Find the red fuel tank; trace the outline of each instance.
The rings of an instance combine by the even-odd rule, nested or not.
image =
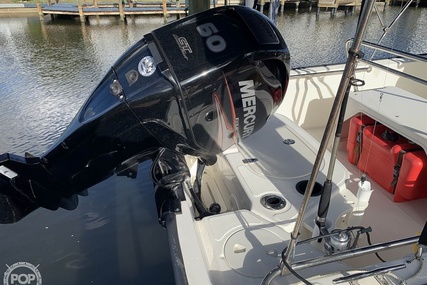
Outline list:
[[[402,202],[417,199],[423,198],[427,198],[427,157],[424,151],[420,150],[421,151],[406,152],[403,156],[398,179],[395,190],[394,199],[395,202]]]
[[[357,164],[360,156],[361,148],[361,142],[362,138],[363,128],[368,125],[373,125],[376,121],[368,116],[361,114],[363,115],[357,115],[350,119],[349,131],[347,141],[346,147],[348,154],[348,161],[353,164]]]
[[[394,186],[392,183],[394,180],[394,168],[398,161],[399,151],[417,148],[417,145],[410,143],[407,139],[396,134],[396,136],[392,139],[383,138],[384,134],[389,129],[383,125],[377,125],[375,126],[366,126],[363,131],[362,146],[362,151],[357,165],[360,170],[366,173],[385,190],[391,193],[394,191]]]

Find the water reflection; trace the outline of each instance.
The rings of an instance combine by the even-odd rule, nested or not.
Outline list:
[[[141,165],[137,180],[131,180],[121,177],[112,177],[89,190],[89,196],[81,198],[79,207],[71,212],[60,210],[53,212],[43,209],[38,210],[19,223],[1,226],[0,237],[2,241],[0,264],[10,264],[23,261],[38,265],[43,278],[43,284],[90,284],[141,284],[151,282],[158,284],[173,284],[165,231],[158,225],[152,186],[147,174],[149,165]],[[128,47],[148,32],[162,24],[162,19],[152,19],[142,26],[136,22],[127,26],[107,19],[101,20],[98,25],[87,26],[78,22],[58,21],[41,24],[37,18],[0,19],[0,81],[0,96],[3,102],[0,106],[1,121],[0,126],[0,154],[7,151],[22,154],[26,151],[38,154],[45,150],[63,131],[107,69]]]
[[[0,19],[0,25],[1,55],[0,64],[5,67],[0,70],[0,75],[2,79],[0,98],[8,104],[1,104],[0,111],[4,120],[0,127],[0,133],[5,134],[10,133],[10,126],[17,126],[12,131],[16,133],[8,140],[4,140],[0,146],[0,152],[10,151],[19,152],[28,151],[35,154],[39,154],[47,148],[63,131],[106,71],[123,52],[132,44],[142,38],[144,34],[161,25],[164,20],[157,18],[150,19],[143,26],[132,24],[126,26],[115,18],[100,20],[100,24],[88,26],[80,23],[67,20],[57,20],[43,24],[36,18],[21,18],[17,19]]]
[[[353,37],[356,30],[356,26],[358,18],[358,13],[350,14],[345,15],[344,11],[339,11],[334,18],[329,12],[321,12],[317,18],[314,11],[310,13],[304,10],[297,13],[291,11],[285,12],[279,19],[277,24],[291,51],[292,67],[302,67],[332,63],[340,63],[346,61],[345,41]],[[427,9],[420,9],[409,8],[398,23],[390,29],[382,42],[383,45],[408,52],[419,53],[427,53],[427,48],[424,43],[427,36],[427,31],[423,28],[427,23]],[[400,10],[400,7],[388,7],[378,14],[373,13],[366,34],[365,40],[377,43],[383,32],[383,28],[378,17],[380,16],[386,27],[391,23]],[[385,55],[381,53],[376,53],[377,58]]]
[[[11,152],[22,154],[27,151],[40,155],[61,134],[106,71],[123,52],[147,33],[163,24],[163,17],[137,17],[130,19],[126,25],[114,17],[90,18],[91,25],[82,24],[78,21],[62,20],[40,22],[37,17],[22,18],[0,18],[0,153]],[[59,210],[54,212],[41,209],[14,225],[0,225],[1,252],[0,265],[23,261],[39,264],[44,284],[56,284],[60,283],[73,284],[97,283],[102,284],[145,284],[153,282],[157,284],[173,284],[169,259],[165,231],[158,226],[152,186],[148,174],[149,163],[141,165],[136,181],[121,177],[112,177],[89,190],[89,196],[80,198],[80,206],[74,211]],[[290,49],[293,67],[298,67],[342,62],[346,60],[345,39],[353,37],[358,15],[345,15],[340,11],[333,19],[328,12],[318,16],[303,9],[296,13],[293,8],[278,18],[278,26]],[[407,51],[426,53],[426,38],[427,14],[426,9],[410,9],[400,23],[389,32],[383,43]],[[373,16],[367,32],[368,40],[376,42],[382,33],[378,18]],[[397,7],[388,7],[381,13],[387,25],[399,11]]]

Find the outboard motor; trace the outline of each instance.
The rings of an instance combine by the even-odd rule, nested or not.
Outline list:
[[[0,156],[0,222],[6,223],[15,222],[39,206],[54,210],[59,207],[74,209],[78,202],[76,195],[134,163],[151,158],[161,147],[207,160],[260,129],[282,101],[289,79],[289,53],[286,45],[277,29],[265,16],[250,8],[237,6],[211,9],[174,22],[151,32],[122,55],[107,73],[60,138],[40,158],[27,154],[23,157],[7,153]]]

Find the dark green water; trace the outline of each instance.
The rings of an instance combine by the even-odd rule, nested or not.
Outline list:
[[[151,182],[148,177],[149,163],[144,163],[140,168],[137,179],[133,180],[121,177],[113,177],[90,189],[89,196],[80,198],[80,206],[74,211],[59,210],[54,212],[40,209],[18,223],[10,225],[0,225],[0,275],[14,262],[27,262],[37,265],[43,279],[43,284],[173,284],[166,233],[158,224]],[[91,18],[91,25],[85,25],[73,20],[60,20],[40,22],[37,17],[1,17],[0,25],[0,153],[11,152],[22,155],[26,150],[36,155],[43,152],[61,134],[108,68],[122,53],[145,34],[163,24],[163,19],[158,17],[139,17],[128,21],[127,25],[114,18]],[[329,13],[323,12],[316,18],[315,12],[310,13],[303,9],[295,13],[291,7],[279,18],[278,26],[290,49],[293,67],[299,67],[344,62],[346,58],[344,46],[345,40],[353,36],[358,15],[346,15],[340,10],[335,18],[331,18]],[[411,7],[383,41],[386,45],[417,53],[427,53],[427,10],[423,8],[416,9]],[[378,18],[374,14],[366,38],[375,43],[382,33]],[[399,7],[387,7],[381,14],[387,26],[398,11]]]

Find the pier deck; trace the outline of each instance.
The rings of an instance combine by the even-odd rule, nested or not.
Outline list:
[[[88,16],[119,16],[123,21],[127,15],[150,15],[157,14],[165,16],[174,15],[185,14],[186,10],[184,6],[181,6],[179,2],[175,3],[167,2],[166,1],[160,2],[135,3],[123,4],[119,1],[118,3],[102,3],[90,6],[77,4],[60,4],[46,5],[42,6],[38,4],[37,6],[40,18],[43,19],[45,15],[51,15],[51,17],[58,15],[64,15],[80,17],[81,22],[86,21]]]

